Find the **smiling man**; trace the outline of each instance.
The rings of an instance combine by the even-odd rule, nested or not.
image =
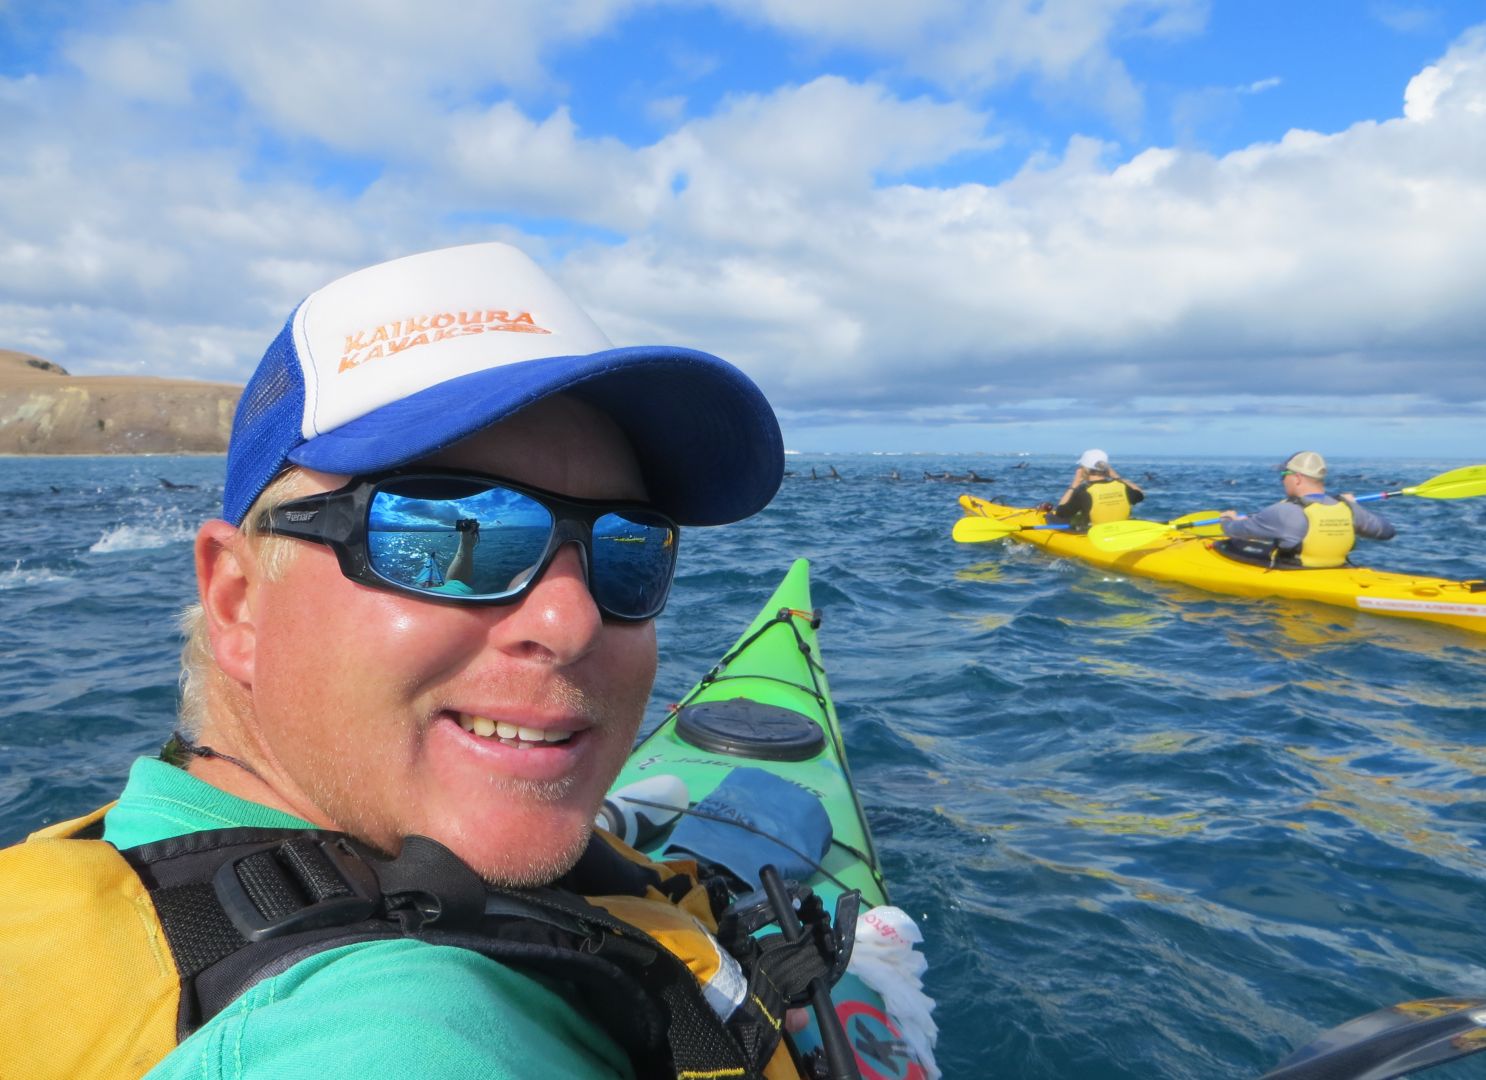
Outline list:
[[[590,837],[595,812],[633,742],[656,670],[655,628],[674,572],[680,525],[732,522],[765,506],[782,478],[782,444],[775,416],[753,382],[718,358],[676,347],[612,348],[586,316],[524,254],[488,243],[415,255],[345,276],[306,298],[272,344],[241,398],[228,459],[222,518],[202,525],[195,545],[200,604],[187,614],[181,728],[162,757],[137,761],[119,801],[91,823],[52,829],[49,843],[76,863],[74,837],[97,836],[125,854],[158,912],[183,985],[170,1047],[123,1047],[118,1074],[190,1078],[644,1076],[658,1058],[616,1017],[655,986],[617,982],[604,994],[575,992],[592,973],[567,955],[609,947],[591,934],[572,946],[573,921],[532,915],[515,946],[357,929],[368,939],[302,943],[369,888],[404,898],[375,910],[397,928],[450,925],[485,884],[613,892],[603,844]],[[346,835],[353,841],[257,851],[197,882],[183,868],[224,844],[302,836],[308,828]],[[255,937],[301,943],[244,977],[221,958]],[[231,949],[199,931],[225,912]],[[107,1039],[126,1043],[135,1018],[119,1015]],[[149,989],[130,985],[120,1001],[148,1000]],[[106,909],[82,909],[106,927]]]

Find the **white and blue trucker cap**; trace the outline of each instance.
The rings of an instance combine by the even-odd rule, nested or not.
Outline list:
[[[266,486],[290,463],[330,473],[363,474],[407,465],[560,391],[612,416],[634,447],[652,503],[684,525],[714,525],[738,520],[762,509],[776,493],[783,474],[783,444],[776,417],[759,388],[739,369],[708,353],[670,346],[614,347],[585,313],[524,253],[504,243],[480,243],[413,255],[359,270],[325,286],[302,301],[264,356],[239,401],[229,445],[223,516],[237,525]]]

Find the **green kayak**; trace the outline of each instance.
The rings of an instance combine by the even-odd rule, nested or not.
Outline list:
[[[775,811],[779,830],[769,832],[799,854],[802,847],[808,869],[787,875],[807,885],[832,913],[843,891],[858,890],[862,898],[858,954],[830,994],[862,1076],[870,1080],[917,1080],[937,1074],[930,1053],[916,1052],[884,1005],[884,998],[856,975],[863,937],[876,925],[869,909],[888,904],[887,890],[851,775],[815,634],[821,622],[811,605],[808,562],[800,558],[738,641],[651,733],[637,744],[610,792],[654,790],[679,778],[691,808],[707,814],[722,795],[721,813],[709,820],[683,815],[658,834],[631,842],[654,859],[694,856],[736,872],[737,880],[753,876],[739,861],[762,858],[783,865],[794,861],[791,851],[716,816],[760,823]],[[708,847],[720,833],[735,836],[746,851],[738,856]],[[821,1045],[813,1017],[811,1027],[794,1038],[802,1054]],[[795,822],[818,817],[821,830],[797,835]],[[761,807],[736,813],[730,806],[739,795],[745,805],[755,794]],[[688,835],[693,828],[711,829],[711,837]],[[735,881],[735,894],[748,891],[743,880]],[[812,804],[801,810],[791,800]]]

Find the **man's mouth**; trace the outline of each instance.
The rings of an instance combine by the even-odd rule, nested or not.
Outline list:
[[[565,743],[571,739],[574,732],[566,730],[539,729],[460,712],[454,714],[456,721],[467,732],[484,739],[492,739],[512,748],[523,749]]]

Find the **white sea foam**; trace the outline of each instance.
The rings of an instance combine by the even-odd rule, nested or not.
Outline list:
[[[0,590],[4,590],[34,585],[68,581],[70,579],[65,575],[58,574],[47,568],[23,568],[21,560],[17,560],[9,570],[0,571]]]
[[[193,530],[179,522],[144,525],[119,525],[107,531],[89,548],[89,552],[95,554],[154,549],[192,540],[194,536]]]

